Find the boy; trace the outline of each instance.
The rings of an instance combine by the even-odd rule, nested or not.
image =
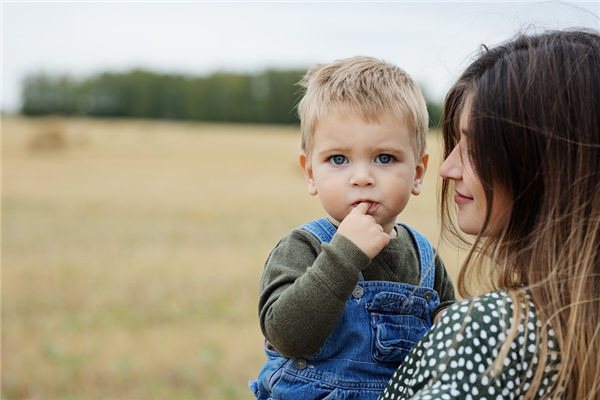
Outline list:
[[[319,196],[328,217],[304,225],[292,231],[277,244],[268,257],[260,284],[259,313],[268,359],[257,380],[249,384],[258,399],[375,399],[410,349],[431,326],[436,314],[455,300],[453,286],[442,263],[425,237],[407,226],[396,224],[396,219],[407,203],[411,194],[419,195],[428,159],[424,148],[428,117],[425,102],[418,87],[403,70],[376,59],[365,57],[354,57],[311,68],[301,82],[306,91],[299,105],[302,139],[299,160],[307,182],[309,194]]]

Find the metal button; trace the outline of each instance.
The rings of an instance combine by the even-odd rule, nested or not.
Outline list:
[[[423,298],[428,302],[432,299],[433,295],[433,293],[428,291],[423,294]]]
[[[294,363],[295,367],[300,370],[302,370],[306,368],[307,366],[307,360],[303,358],[299,358],[294,361]]]
[[[359,299],[363,296],[364,292],[364,288],[360,286],[357,285],[354,289],[352,293],[352,295],[355,299]]]

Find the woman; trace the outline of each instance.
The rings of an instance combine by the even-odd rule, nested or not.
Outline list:
[[[458,286],[460,294],[465,297],[473,295],[472,281],[478,291],[488,293],[462,301],[453,306],[411,352],[381,395],[381,399],[419,398],[423,399],[468,398],[528,399],[539,398],[600,399],[600,37],[597,32],[559,31],[530,36],[523,35],[510,42],[488,50],[470,65],[446,97],[443,125],[445,160],[440,169],[443,179],[441,208],[444,230],[460,238],[459,230],[474,237],[472,246],[459,275]],[[455,202],[457,206],[456,219],[450,216]]]

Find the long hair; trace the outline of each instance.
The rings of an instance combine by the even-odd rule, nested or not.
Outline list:
[[[511,41],[484,51],[466,70],[447,95],[442,125],[446,158],[459,140],[459,120],[466,96],[472,96],[468,138],[468,153],[475,172],[482,184],[487,204],[486,218],[480,234],[475,237],[458,279],[459,294],[466,296],[473,294],[469,282],[483,279],[489,289],[506,291],[513,297],[515,314],[527,303],[526,294],[531,297],[542,325],[539,332],[538,364],[535,368],[534,382],[526,397],[534,398],[540,384],[547,357],[548,329],[553,329],[560,351],[560,363],[554,391],[548,396],[572,399],[595,399],[600,397],[600,36],[596,31],[554,31],[536,35],[521,35]],[[508,193],[512,201],[504,227],[487,235],[495,189]],[[465,241],[453,221],[452,182],[444,180],[441,190],[441,209],[444,231]],[[515,336],[511,334],[500,354],[505,354]],[[513,318],[513,324],[518,324],[521,316]]]

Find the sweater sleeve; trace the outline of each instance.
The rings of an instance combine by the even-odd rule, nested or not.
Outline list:
[[[455,290],[451,279],[441,258],[436,253],[435,262],[435,279],[434,288],[439,296],[440,304],[433,310],[432,319],[439,311],[448,307],[456,302]]]
[[[342,314],[347,300],[359,279],[359,272],[369,264],[369,257],[343,235],[335,234],[330,243],[321,244],[310,234],[301,230],[294,230],[280,241],[268,257],[260,284],[259,305],[259,315],[262,331],[270,344],[281,354],[286,357],[310,356],[318,350],[333,330]]]

